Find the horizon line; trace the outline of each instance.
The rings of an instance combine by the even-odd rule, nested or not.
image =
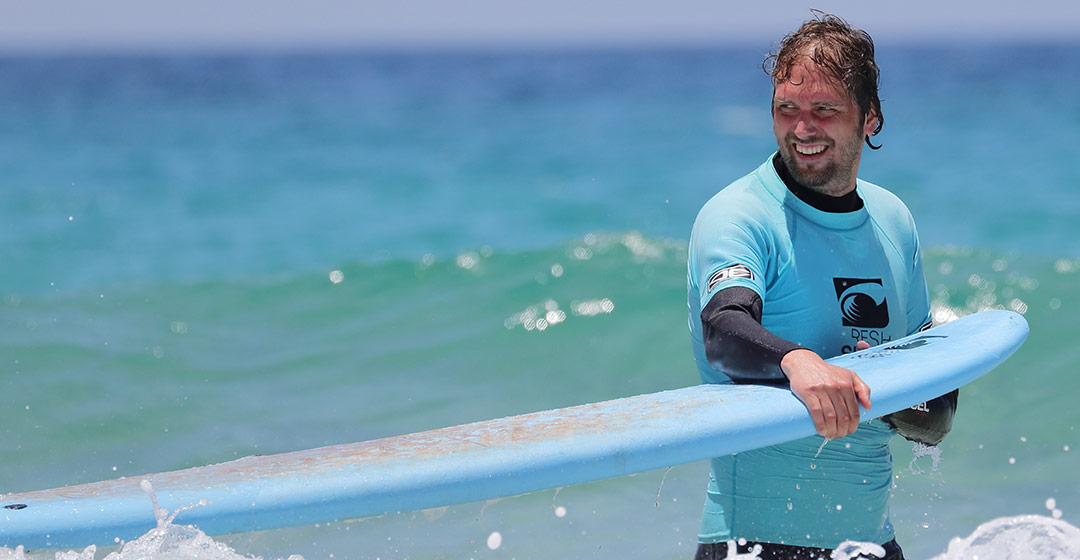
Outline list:
[[[780,37],[768,38],[764,33],[731,37],[671,37],[667,36],[639,37],[478,38],[452,37],[423,40],[359,40],[341,39],[311,40],[175,41],[89,41],[25,43],[6,43],[0,40],[0,57],[11,58],[124,56],[306,54],[389,53],[488,53],[502,51],[507,53],[672,50],[700,50],[759,49],[765,52],[774,47]],[[881,33],[873,38],[878,48],[991,47],[1061,47],[1080,46],[1080,37],[1066,34],[1058,35],[1022,33],[1008,36],[994,35],[953,34],[949,36],[937,34]]]

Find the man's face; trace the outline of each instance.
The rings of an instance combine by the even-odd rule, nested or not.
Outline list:
[[[782,159],[795,179],[815,191],[834,196],[844,195],[854,188],[864,139],[873,132],[877,117],[870,111],[863,119],[853,97],[844,90],[839,82],[826,74],[805,56],[793,65],[789,79],[775,84],[772,108],[774,131]]]

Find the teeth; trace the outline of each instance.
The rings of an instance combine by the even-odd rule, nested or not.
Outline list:
[[[814,155],[822,152],[826,147],[825,145],[809,146],[801,145],[796,143],[795,148],[800,154],[807,155]]]

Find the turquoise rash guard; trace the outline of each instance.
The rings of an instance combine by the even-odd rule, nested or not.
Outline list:
[[[703,383],[733,383],[720,364],[710,364],[705,353],[701,312],[718,291],[735,286],[750,289],[762,300],[761,325],[781,339],[809,349],[826,358],[852,351],[861,339],[874,345],[911,334],[930,322],[930,309],[914,221],[902,201],[881,187],[859,180],[856,191],[864,206],[852,212],[829,213],[815,208],[796,197],[780,178],[770,157],[762,166],[717,193],[700,211],[691,234],[688,263],[688,307],[692,346]],[[845,539],[883,544],[894,538],[887,505],[892,481],[892,462],[888,444],[895,431],[879,419],[861,425],[853,435],[827,442],[819,436],[713,459],[699,541],[706,544],[734,539],[833,549]]]

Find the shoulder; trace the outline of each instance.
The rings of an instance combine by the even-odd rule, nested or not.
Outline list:
[[[908,208],[900,198],[883,187],[859,179],[858,184],[859,194],[872,218],[879,224],[889,224],[900,227],[914,227],[914,220]]]
[[[755,173],[750,173],[729,184],[714,195],[705,203],[699,212],[695,224],[695,229],[702,225],[719,223],[738,224],[758,223],[767,220],[769,216],[778,210],[780,206],[772,197]]]

